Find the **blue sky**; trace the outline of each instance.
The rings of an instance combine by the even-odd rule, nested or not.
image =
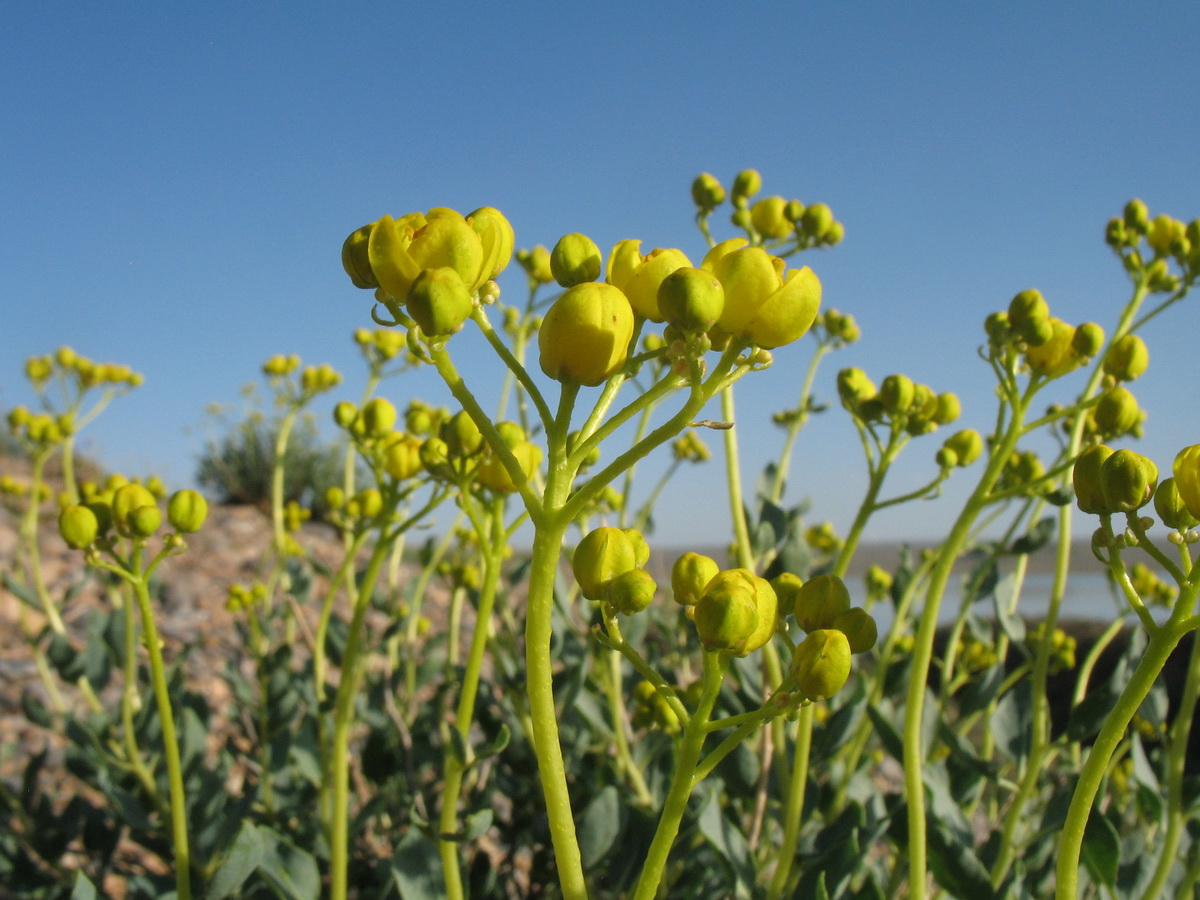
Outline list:
[[[501,208],[516,228],[518,246],[553,243],[563,232],[584,231],[604,247],[629,236],[703,256],[687,192],[692,177],[708,170],[726,182],[747,165],[762,171],[765,192],[829,203],[847,230],[842,246],[806,257],[823,281],[826,304],[857,315],[864,339],[826,364],[817,391],[830,400],[837,368],[857,364],[877,379],[897,371],[963,397],[964,423],[986,430],[994,414],[988,370],[975,356],[984,317],[1027,286],[1040,288],[1060,318],[1111,325],[1128,290],[1102,237],[1104,223],[1132,196],[1185,220],[1200,216],[1200,98],[1195,91],[1196,4],[706,3],[3,4],[0,17],[0,407],[29,401],[21,361],[65,343],[94,358],[128,363],[146,375],[145,386],[116,402],[87,432],[86,444],[113,467],[162,473],[175,485],[191,478],[206,404],[232,403],[269,354],[284,352],[340,368],[354,397],[363,381],[350,333],[370,323],[368,294],[353,289],[339,267],[340,244],[350,230],[381,215],[439,206]],[[1151,416],[1142,450],[1167,467],[1177,448],[1198,441],[1194,299],[1147,330],[1153,367],[1134,389]],[[866,480],[848,417],[835,408],[801,437],[790,495],[814,497],[814,516],[847,526]],[[740,389],[747,478],[779,447],[768,414],[791,403],[811,348],[804,342]],[[716,466],[682,477],[659,509],[660,534],[673,542],[724,542],[728,521]],[[941,500],[881,516],[875,536],[936,535],[955,513],[953,489]],[[893,482],[898,492],[930,476],[938,438],[913,443]],[[432,373],[416,373],[387,386],[388,396],[445,402]],[[475,384],[495,382],[498,364],[472,351],[464,373]],[[519,294],[524,281],[516,270],[500,285]]]

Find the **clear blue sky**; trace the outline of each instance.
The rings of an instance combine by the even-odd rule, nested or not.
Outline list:
[[[380,215],[439,206],[497,206],[513,221],[519,246],[551,244],[564,232],[583,231],[605,248],[628,236],[702,256],[703,243],[691,224],[690,180],[704,170],[728,182],[744,166],[761,170],[766,192],[829,203],[847,228],[842,246],[806,257],[824,282],[826,304],[857,315],[864,339],[826,364],[818,394],[832,401],[835,370],[857,364],[877,379],[897,370],[964,399],[964,423],[986,430],[993,416],[990,376],[975,355],[984,317],[1026,286],[1041,289],[1060,318],[1111,325],[1128,289],[1102,238],[1104,223],[1133,195],[1184,220],[1200,216],[1200,112],[1195,56],[1200,10],[1196,3],[585,3],[8,4],[0,12],[0,407],[29,401],[21,361],[65,343],[94,358],[128,363],[145,374],[146,385],[118,402],[87,431],[87,445],[112,466],[162,473],[176,485],[191,478],[205,405],[233,402],[267,356],[282,351],[341,368],[355,397],[363,380],[350,333],[369,324],[370,296],[351,287],[338,262],[346,233]],[[1195,303],[1148,329],[1153,368],[1134,388],[1151,417],[1143,449],[1166,467],[1179,446],[1199,441]],[[801,438],[790,494],[814,496],[814,516],[847,526],[866,479],[848,417],[835,408]],[[791,403],[810,351],[807,342],[782,354],[775,369],[744,382],[739,401],[749,477],[779,445],[768,414]],[[725,541],[727,516],[715,465],[681,480],[660,509],[660,533],[672,541]],[[954,512],[952,496],[881,518],[876,536],[937,534]],[[914,442],[893,482],[898,492],[931,475],[937,437]],[[388,384],[389,397],[444,401],[431,372]],[[497,364],[478,353],[464,369],[476,385],[497,378]],[[500,285],[524,290],[517,270]]]

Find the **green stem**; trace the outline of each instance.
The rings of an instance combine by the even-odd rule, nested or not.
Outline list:
[[[187,815],[180,755],[161,647],[147,585],[143,577],[126,573],[137,599],[142,620],[145,643],[149,654],[152,683],[162,731],[162,740],[168,778],[172,838],[175,856],[176,892],[178,900],[190,900],[190,852],[187,823]],[[135,571],[140,569],[141,547],[135,550]]]
[[[479,533],[480,542],[487,548],[483,559],[484,581],[477,606],[475,622],[453,726],[459,733],[463,746],[467,746],[470,730],[474,717],[475,703],[486,651],[493,607],[499,581],[506,534],[502,521],[503,503],[494,501],[488,534]],[[439,851],[449,900],[462,900],[464,895],[458,850],[458,806],[467,760],[460,761],[453,753],[446,753],[444,760],[444,771],[439,828]],[[451,644],[458,642],[457,630],[451,630]]]
[[[332,811],[329,836],[331,875],[330,900],[347,900],[349,775],[349,735],[361,672],[361,661],[365,618],[379,573],[387,556],[390,543],[381,536],[373,551],[364,574],[347,637],[335,705],[330,767],[332,786]]]
[[[1021,429],[1022,409],[1019,404],[1014,406],[1012,419],[990,456],[984,473],[956,520],[945,542],[941,545],[931,576],[915,639],[911,674],[907,692],[903,734],[905,798],[908,805],[908,842],[909,896],[914,900],[925,900],[927,888],[926,831],[924,785],[924,752],[921,741],[921,732],[926,690],[941,603],[954,565],[962,551],[975,520],[986,506],[989,493],[1015,448]]]
[[[1088,817],[1111,758],[1124,736],[1127,728],[1141,703],[1145,699],[1183,633],[1173,620],[1151,634],[1143,655],[1112,710],[1106,718],[1081,770],[1062,830],[1058,854],[1055,900],[1076,900],[1081,850]],[[1189,586],[1189,590],[1181,592],[1180,601],[1190,600],[1189,607],[1195,603],[1196,586]]]
[[[1143,892],[1143,900],[1152,900],[1164,896],[1167,879],[1177,861],[1177,853],[1186,822],[1183,789],[1188,746],[1197,701],[1200,696],[1200,641],[1194,638],[1178,714],[1171,728],[1169,748],[1167,754],[1166,790],[1167,796],[1167,826],[1161,842],[1158,861],[1151,881]]]
[[[810,703],[801,708],[799,717],[793,767],[788,793],[783,836],[777,859],[776,867],[767,894],[768,900],[779,900],[782,896],[790,875],[799,838],[815,714],[815,704]]]
[[[725,430],[723,434],[726,462],[726,476],[729,494],[729,500],[738,559],[738,566],[754,571],[755,565],[748,528],[741,481],[739,454],[735,424]],[[735,423],[733,388],[729,387],[721,392],[721,411],[724,422]]]
[[[674,775],[649,851],[631,900],[653,900],[662,879],[668,857],[687,806],[688,800],[697,782],[695,775],[704,743],[708,733],[708,720],[719,693],[728,661],[724,655],[705,652],[701,696],[696,710],[684,731],[679,747]]]

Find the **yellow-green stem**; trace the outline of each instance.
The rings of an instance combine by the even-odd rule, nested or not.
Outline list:
[[[801,708],[798,723],[792,773],[789,786],[783,835],[775,869],[767,894],[768,900],[779,900],[782,896],[790,875],[799,839],[815,712],[815,705],[810,703]]]

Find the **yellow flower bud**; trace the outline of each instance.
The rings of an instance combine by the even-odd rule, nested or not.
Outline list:
[[[1183,223],[1164,214],[1155,217],[1149,224],[1146,236],[1147,244],[1159,255],[1166,255],[1172,252],[1172,246],[1176,241],[1184,238],[1185,230]]]
[[[60,514],[58,524],[60,534],[69,547],[73,549],[83,549],[94,542],[99,532],[99,525],[96,515],[89,507],[81,505],[69,505],[64,508]]]
[[[1145,342],[1137,335],[1127,334],[1113,342],[1103,360],[1103,371],[1120,381],[1133,381],[1146,371],[1149,361],[1149,354]]]
[[[796,593],[794,605],[794,613],[798,626],[806,632],[830,628],[838,616],[850,609],[850,598],[849,593],[842,579],[834,575],[827,574],[814,577],[802,585]]]
[[[374,223],[356,229],[347,237],[342,247],[342,261],[343,267],[355,286],[361,289],[373,289],[379,287],[371,268],[368,250],[368,242]]]
[[[672,568],[671,581],[673,596],[676,603],[685,606],[694,606],[699,600],[708,584],[719,574],[719,566],[712,558],[693,552],[686,552],[677,558]]]
[[[457,271],[449,267],[423,269],[412,282],[407,297],[407,310],[427,336],[447,336],[458,332],[471,314],[474,305],[468,288]]]
[[[376,438],[382,437],[391,431],[395,426],[398,416],[395,406],[385,398],[377,397],[368,401],[362,409],[360,421],[367,434]],[[337,415],[337,408],[335,408],[335,419]]]
[[[1127,433],[1136,427],[1140,420],[1140,412],[1136,398],[1130,391],[1122,387],[1115,387],[1103,393],[1092,410],[1092,419],[1099,434],[1116,437]]]
[[[135,508],[126,518],[126,525],[131,537],[150,537],[157,531],[162,521],[162,514],[157,505],[146,505]]]
[[[206,519],[208,511],[207,503],[204,497],[196,491],[187,489],[178,491],[172,495],[168,502],[167,511],[168,522],[176,531],[184,533],[192,533],[198,531]]]
[[[383,462],[384,469],[390,477],[398,481],[402,481],[413,477],[421,471],[422,465],[421,449],[422,443],[419,439],[407,434],[403,434],[388,442],[384,451]]]
[[[735,177],[732,188],[732,194],[735,200],[740,199],[744,200],[757,194],[761,189],[762,180],[759,172],[753,169],[747,169],[738,173]]]
[[[657,299],[657,307],[660,314],[670,325],[684,332],[706,332],[717,322],[724,308],[724,292],[720,281],[710,272],[700,269],[682,267],[669,274],[660,284]]]
[[[770,239],[780,239],[788,237],[794,231],[794,224],[786,216],[787,201],[781,196],[771,196],[757,201],[750,209],[751,220],[754,230],[764,237]]]
[[[333,413],[333,418],[338,427],[345,429],[351,428],[358,416],[358,410],[355,404],[350,401],[342,401],[335,405]]]
[[[847,682],[851,668],[851,649],[845,634],[835,629],[819,629],[812,632],[797,646],[793,659],[792,671],[798,688],[804,695],[813,700],[832,697]]]
[[[747,655],[765,645],[776,633],[779,612],[777,595],[770,583],[765,579],[746,570],[742,570],[753,585],[757,618],[757,624],[744,643],[739,655]]]
[[[156,507],[155,497],[143,486],[135,483],[127,483],[116,490],[113,496],[112,509],[114,522],[119,533],[126,537],[135,535],[133,524],[134,513],[140,508],[149,507]]]
[[[915,385],[908,377],[901,374],[893,374],[884,378],[879,389],[879,399],[885,412],[893,416],[907,413],[914,400]]]
[[[461,410],[440,425],[439,435],[446,444],[448,455],[453,458],[459,458],[473,455],[483,448],[483,437],[478,427],[465,410]]]
[[[378,516],[383,510],[383,500],[380,491],[374,488],[368,488],[359,492],[353,497],[351,502],[356,503],[360,516],[367,519],[372,519]]]
[[[453,268],[469,295],[476,290],[491,276],[483,270],[486,263],[483,244],[479,235],[463,216],[450,209],[436,208],[424,215],[417,213],[410,214],[397,221],[386,215],[373,225],[368,241],[369,262],[380,287],[399,302],[405,303],[416,279],[426,269]]]
[[[513,255],[514,233],[511,225],[501,212],[491,207],[482,207],[468,214],[467,221],[477,235],[483,252],[483,257],[475,282],[467,285],[469,289],[478,290],[488,281],[493,279],[505,269]]]
[[[1010,303],[1008,311],[1009,327],[1030,346],[1037,346],[1049,339],[1052,333],[1049,323],[1050,316],[1048,305],[1040,292],[1034,289],[1028,289],[1017,294]]]
[[[480,464],[477,474],[478,481],[485,487],[500,493],[510,493],[516,491],[516,485],[507,470],[496,456],[490,455]],[[528,441],[521,441],[509,447],[527,479],[532,479],[542,462],[543,452],[539,446]]]
[[[951,424],[961,416],[961,405],[959,399],[955,394],[947,392],[936,395],[936,407],[931,420],[938,425]]]
[[[1176,488],[1184,505],[1193,517],[1200,518],[1200,443],[1185,448],[1178,453],[1174,460],[1172,469]]]
[[[860,404],[877,396],[877,390],[875,385],[862,369],[855,367],[851,367],[840,370],[837,379],[837,389],[843,405],[852,411],[857,408]]]
[[[1126,227],[1139,234],[1146,234],[1149,227],[1149,221],[1148,210],[1144,202],[1138,199],[1132,199],[1125,205],[1123,217]]]
[[[867,652],[875,646],[878,638],[878,627],[873,617],[862,608],[854,607],[839,615],[834,621],[832,627],[846,635],[852,654],[858,654]]]
[[[1094,357],[1103,347],[1105,338],[1105,332],[1099,324],[1092,322],[1080,324],[1076,329],[1072,344],[1076,353],[1083,357],[1088,358]]]
[[[1200,524],[1200,517],[1195,516],[1188,510],[1178,489],[1177,482],[1173,476],[1160,482],[1155,492],[1153,501],[1156,513],[1163,524],[1169,528],[1180,530],[1188,529]]]
[[[821,286],[818,277],[807,267],[785,273],[785,262],[759,247],[744,246],[746,240],[738,238],[723,242],[709,251],[700,267],[715,274],[724,289],[725,302],[717,325],[732,336],[747,338],[760,347],[771,349],[793,342],[805,334],[814,321],[820,306]]]
[[[801,217],[800,224],[805,233],[818,240],[826,236],[834,224],[834,218],[830,207],[823,203],[817,203],[809,206],[805,209]]]
[[[725,190],[717,179],[709,173],[703,173],[694,180],[691,189],[692,199],[696,206],[703,212],[710,212],[717,206],[724,202],[726,195]]]
[[[1049,317],[1050,335],[1045,341],[1035,346],[1031,344],[1026,350],[1026,360],[1035,373],[1051,378],[1058,377],[1076,368],[1080,361],[1074,347],[1075,327],[1055,317]]]
[[[1151,460],[1129,449],[1119,449],[1103,461],[1100,470],[1100,482],[1106,508],[1113,512],[1134,512],[1152,499],[1157,483],[1157,468]]]
[[[595,243],[585,235],[578,233],[571,233],[560,238],[551,252],[550,265],[554,279],[561,287],[568,288],[588,282],[596,281],[600,275],[602,260],[599,249]]]
[[[610,581],[605,591],[605,598],[617,612],[627,615],[632,615],[647,608],[653,600],[657,590],[657,586],[652,576],[639,567],[620,574]]]
[[[538,334],[541,368],[549,377],[562,381],[574,381],[586,386],[598,385],[619,370],[625,363],[634,325],[634,314],[628,300],[619,289],[605,283],[587,282],[568,289],[553,305],[547,313]]]
[[[943,446],[954,453],[956,458],[955,465],[965,467],[974,463],[981,456],[983,449],[983,441],[978,432],[972,429],[966,429],[958,432],[946,439]]]
[[[616,244],[609,256],[607,267],[607,282],[620,289],[624,294],[637,314],[654,322],[662,322],[664,317],[658,306],[658,295],[660,286],[669,275],[678,269],[691,266],[690,261],[680,249],[655,249],[645,256],[640,253],[640,240],[624,240]]]
[[[1111,512],[1107,505],[1102,488],[1100,475],[1103,464],[1113,453],[1112,449],[1102,444],[1089,447],[1080,454],[1074,465],[1072,478],[1078,506],[1081,511],[1090,514],[1103,514]]]
[[[878,565],[873,565],[868,568],[864,578],[867,593],[869,597],[879,598],[885,596],[890,592],[893,584],[893,576]]]
[[[627,534],[617,528],[602,527],[593,530],[579,542],[572,557],[572,569],[584,597],[590,600],[604,600],[608,584],[616,577],[637,568],[637,551]]]
[[[627,528],[622,531],[629,539],[635,551],[635,563],[637,567],[644,567],[649,560],[651,553],[650,548],[644,536],[639,530],[632,528]]]
[[[759,623],[756,585],[740,571],[722,572],[710,582],[698,603],[693,608],[693,621],[702,644],[709,651],[722,651],[742,655],[747,642],[756,631]]]

